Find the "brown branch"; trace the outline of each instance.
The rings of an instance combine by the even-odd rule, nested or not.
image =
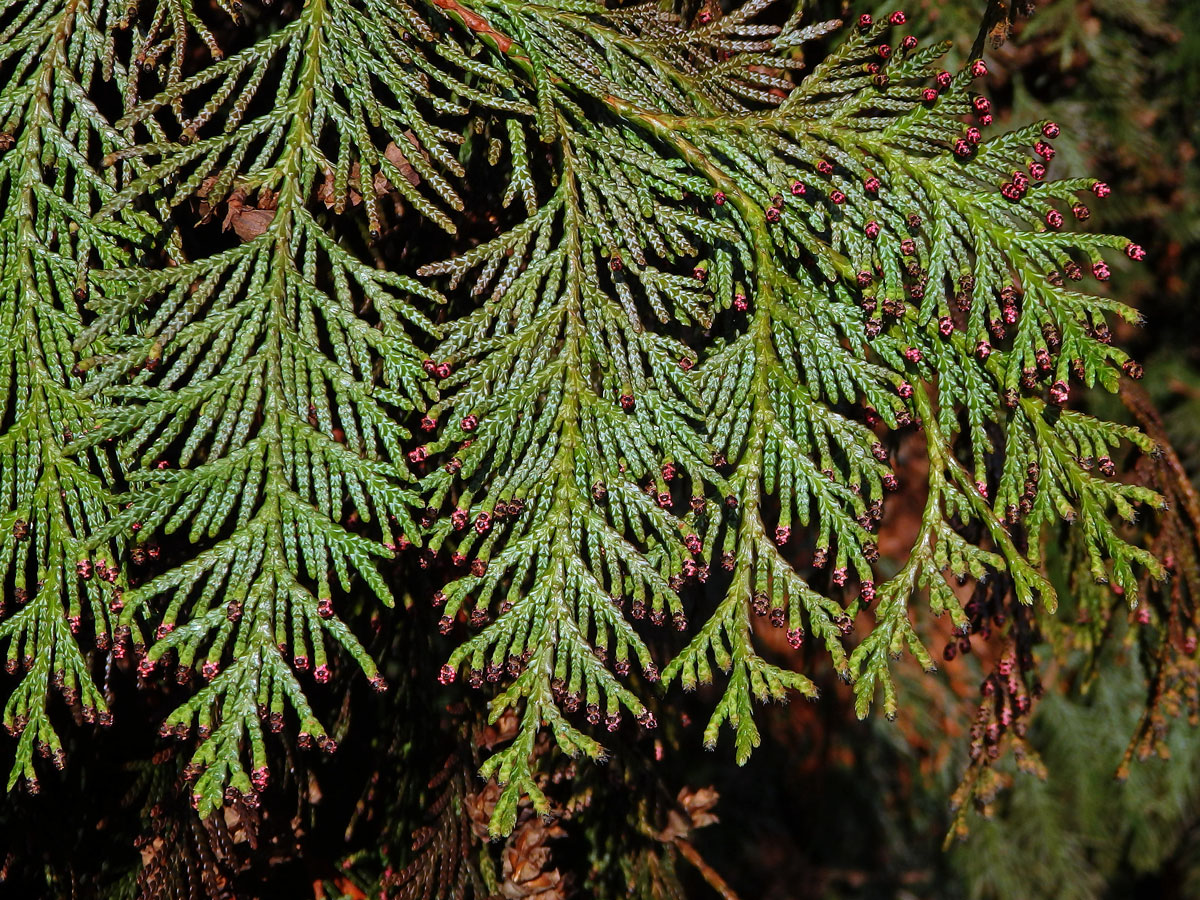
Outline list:
[[[1183,499],[1185,508],[1194,528],[1200,535],[1200,495],[1191,481],[1185,468],[1171,444],[1162,421],[1145,389],[1132,380],[1123,379],[1119,393],[1121,399],[1138,423],[1155,442],[1163,456],[1166,466],[1174,477],[1174,485]]]
[[[703,858],[691,843],[682,837],[675,837],[672,842],[682,855],[695,867],[714,890],[725,900],[740,900],[737,894],[725,881]]]
[[[486,19],[473,11],[464,7],[456,0],[432,0],[435,6],[457,16],[467,27],[481,36],[491,38],[496,45],[500,52],[507,54],[514,42],[511,38],[504,34],[495,30]]]

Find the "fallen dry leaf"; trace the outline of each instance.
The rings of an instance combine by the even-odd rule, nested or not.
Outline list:
[[[718,817],[711,811],[719,799],[719,794],[713,787],[709,786],[693,790],[687,787],[682,788],[677,797],[678,807],[669,811],[666,826],[658,835],[659,840],[667,842],[686,837],[692,830],[719,822]]]

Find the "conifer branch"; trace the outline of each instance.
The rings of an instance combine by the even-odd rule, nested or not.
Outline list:
[[[548,110],[598,102],[644,135],[648,151],[706,183],[692,214],[711,223],[701,253],[721,254],[712,309],[747,313],[702,359],[692,401],[708,418],[698,434],[734,467],[720,488],[732,512],[711,520],[703,545],[721,541],[723,563],[734,573],[726,597],[663,674],[688,686],[712,679],[708,656],[731,677],[704,738],[711,745],[725,720],[737,730],[737,758],[743,761],[759,739],[751,718],[751,697],[782,699],[786,686],[812,692],[807,678],[769,665],[752,649],[750,612],[768,615],[799,646],[806,631],[818,637],[846,676],[857,678],[860,713],[881,684],[888,714],[896,707],[885,657],[906,647],[933,667],[908,618],[908,598],[927,589],[934,612],[963,613],[940,571],[981,579],[994,570],[1008,570],[1024,603],[1039,594],[1052,606],[1054,592],[1038,570],[1037,532],[1046,516],[1086,516],[1100,562],[1108,554],[1122,583],[1129,583],[1130,562],[1156,569],[1153,559],[1119,539],[1106,517],[1155,496],[1092,479],[1081,470],[1077,447],[1045,427],[1045,401],[1017,399],[1052,372],[1051,402],[1064,402],[1069,378],[1112,384],[1126,356],[1102,339],[1103,313],[1133,314],[1116,303],[1085,304],[1061,286],[1061,271],[1075,278],[1074,252],[1085,258],[1098,278],[1107,277],[1100,250],[1127,244],[1116,237],[1058,233],[1063,217],[1049,202],[1073,203],[1077,218],[1087,214],[1075,197],[1090,181],[1045,182],[1040,161],[1023,170],[1029,144],[1048,160],[1050,124],[984,142],[978,128],[960,124],[965,113],[990,122],[989,104],[967,90],[981,63],[955,76],[934,67],[945,47],[918,50],[906,39],[896,51],[882,40],[904,17],[863,26],[775,107],[757,110],[702,86],[704,62],[669,57],[629,19],[615,24],[599,9],[590,14],[494,1],[487,27],[512,38],[505,52],[533,80],[541,137],[569,155],[561,118]],[[893,429],[915,422],[925,426],[931,468],[929,500],[917,546],[900,574],[876,589],[872,569],[883,486],[896,480],[886,467],[887,449],[861,421],[869,416]],[[1012,436],[1004,465],[1019,466],[1030,447],[1054,460],[1041,486],[1061,499],[1030,518],[1031,544],[1013,536],[1014,514],[988,498],[995,430]],[[832,563],[835,588],[857,576],[863,596],[845,611],[780,553],[796,522],[814,528],[813,568]],[[617,205],[590,218],[585,230],[595,229],[642,265],[639,242]],[[857,611],[879,595],[876,625],[848,661],[839,641]],[[479,294],[500,266],[491,248],[424,272],[464,274],[470,266],[493,260]],[[584,61],[561,62],[545,34],[583,50]],[[476,580],[466,579],[450,589],[445,627]],[[527,246],[531,225],[523,224],[491,246]],[[781,501],[774,536],[761,513],[767,497]],[[484,309],[506,302],[513,288],[502,282]],[[498,370],[471,370],[472,383],[493,382]],[[451,465],[479,478],[477,464],[456,457]],[[585,57],[593,43],[611,48],[603,59]],[[543,235],[550,202],[535,214]],[[569,352],[562,376],[569,379],[576,362]],[[1007,476],[1001,494],[1012,497],[1014,475]],[[546,388],[527,384],[526,403]],[[468,651],[453,655],[447,680]],[[530,317],[530,330],[545,335],[543,323]],[[509,590],[524,588],[524,568]],[[1049,344],[1062,354],[1054,370]],[[967,538],[972,521],[984,536]]]
[[[410,298],[434,296],[410,278],[363,264],[313,209],[315,200],[335,209],[359,197],[376,232],[380,196],[410,183],[399,167],[404,154],[377,151],[364,137],[369,105],[406,144],[401,127],[432,135],[420,119],[405,120],[403,103],[388,114],[356,89],[364,84],[360,66],[368,46],[404,54],[388,30],[347,4],[320,1],[308,4],[299,18],[248,52],[231,56],[134,109],[130,124],[221,76],[226,79],[206,108],[183,124],[195,143],[135,148],[129,155],[161,157],[107,205],[117,211],[155,182],[191,166],[171,204],[198,196],[211,208],[223,203],[241,244],[213,255],[157,270],[124,268],[98,275],[97,318],[78,340],[82,347],[133,317],[138,330],[95,361],[105,372],[93,383],[120,407],[93,435],[93,442],[113,438],[133,489],[121,513],[96,536],[103,541],[124,533],[169,534],[186,526],[196,554],[124,594],[119,635],[148,648],[138,667],[143,677],[172,657],[184,682],[196,668],[209,684],[169,715],[162,730],[179,735],[195,725],[202,742],[192,760],[195,803],[202,814],[220,804],[227,785],[243,793],[262,789],[268,779],[262,729],[281,730],[288,707],[297,714],[302,741],[334,747],[310,709],[296,674],[310,672],[319,684],[332,678],[327,644],[340,645],[378,689],[384,687],[375,663],[336,613],[337,589],[346,597],[358,578],[388,606],[394,595],[375,565],[420,531],[409,512],[418,503],[404,459],[409,435],[398,419],[433,393],[410,333],[435,330]],[[227,117],[214,137],[199,136],[210,118],[247,76],[237,108],[245,108],[279,55],[285,59],[272,110],[239,126],[240,113]],[[359,159],[327,159],[320,145],[326,123],[342,123]],[[412,164],[452,204],[455,196],[424,162]],[[169,601],[149,634],[142,631],[158,597]],[[259,155],[243,170],[243,159],[254,145]],[[380,173],[374,181],[354,174],[359,168]],[[241,762],[248,747],[251,775]]]
[[[111,622],[106,602],[117,570],[107,567],[123,543],[118,539],[89,544],[90,535],[104,527],[114,509],[107,487],[115,476],[103,451],[76,457],[69,451],[77,437],[93,429],[97,405],[72,389],[72,375],[84,376],[71,344],[82,325],[81,305],[90,291],[89,267],[120,265],[128,259],[127,242],[139,240],[147,218],[134,214],[103,224],[90,222],[92,211],[114,194],[122,172],[103,172],[91,164],[96,155],[127,146],[128,139],[83,99],[105,77],[124,83],[125,71],[103,56],[103,33],[116,13],[108,3],[68,2],[9,2],[0,13],[0,65],[8,75],[0,90],[0,420],[5,424],[0,444],[0,643],[7,645],[7,672],[23,674],[4,706],[4,726],[19,737],[8,787],[23,779],[32,791],[38,786],[34,751],[62,767],[65,750],[49,718],[48,698],[53,690],[88,720],[110,721],[105,700],[93,678],[94,656],[80,645],[79,636],[91,630],[97,649],[108,648]]]
[[[885,714],[898,707],[888,659],[906,649],[932,669],[917,632],[918,594],[960,629],[968,617],[947,579],[1009,578],[1019,604],[1055,605],[1041,546],[1061,523],[1074,523],[1092,580],[1116,585],[1129,600],[1164,568],[1113,524],[1162,499],[1147,487],[1114,482],[1112,455],[1122,443],[1153,450],[1144,434],[1066,410],[1072,383],[1109,388],[1141,369],[1110,341],[1108,317],[1138,321],[1133,309],[1066,284],[1109,275],[1104,253],[1144,254],[1122,238],[1062,229],[1090,215],[1079,195],[1109,191],[1091,179],[1046,180],[1058,126],[1048,122],[985,140],[991,103],[971,88],[987,71],[978,59],[956,74],[938,68],[945,44],[922,49],[900,13],[858,25],[802,78],[799,49],[841,23],[763,25],[764,0],[684,21],[659,6],[563,0],[311,0],[228,56],[189,0],[111,7],[101,0],[0,5],[0,62],[16,73],[0,89],[0,125],[12,145],[0,164],[0,307],[4,416],[0,571],[33,597],[0,624],[12,660],[31,659],[5,722],[28,723],[15,771],[29,778],[32,743],[56,747],[43,700],[57,677],[98,705],[88,659],[69,635],[87,605],[102,643],[111,627],[120,657],[132,642],[142,678],[171,661],[185,683],[197,667],[207,683],[166,717],[164,733],[199,732],[193,799],[203,812],[267,783],[265,734],[294,713],[303,737],[332,747],[304,692],[305,672],[327,682],[338,645],[379,688],[383,679],[346,621],[359,593],[389,605],[395,592],[376,565],[414,541],[462,567],[436,595],[443,633],[472,629],[449,653],[440,680],[497,684],[491,718],[515,713],[521,727],[481,768],[503,786],[489,828],[507,834],[524,799],[546,812],[533,752],[543,727],[567,756],[606,757],[593,729],[616,730],[625,714],[653,726],[644,691],[659,670],[640,620],[672,625],[689,638],[662,673],[687,689],[728,676],[703,738],[711,748],[728,722],[740,763],[759,742],[753,703],[816,693],[812,680],[761,656],[755,635],[761,615],[797,648],[808,636],[855,689],[861,715],[881,689]],[[930,469],[920,530],[900,571],[876,584],[877,538],[899,433],[919,427]],[[424,222],[463,242],[409,276],[406,230]],[[113,79],[122,109],[112,123],[86,98],[95,79]],[[136,571],[175,532],[182,550],[143,582]],[[491,169],[500,190],[473,189],[467,174]],[[473,244],[476,220],[499,223],[495,234]],[[67,387],[73,367],[87,376],[83,395]],[[426,443],[405,427],[420,415]]]

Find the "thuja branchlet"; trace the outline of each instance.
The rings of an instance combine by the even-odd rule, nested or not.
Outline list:
[[[53,691],[90,718],[108,715],[96,679],[100,656],[125,661],[144,683],[171,676],[192,690],[162,721],[162,734],[197,737],[187,773],[200,812],[267,787],[270,732],[334,749],[309,697],[353,665],[382,691],[380,665],[355,633],[356,611],[450,573],[414,600],[452,645],[428,690],[486,689],[492,720],[514,713],[520,726],[479,770],[503,787],[490,818],[494,836],[511,832],[522,804],[549,809],[532,761],[543,728],[565,755],[604,759],[606,733],[654,726],[673,690],[722,681],[703,742],[714,747],[728,725],[738,763],[759,744],[755,703],[817,692],[811,677],[761,656],[758,632],[780,628],[791,648],[812,647],[853,686],[860,716],[878,699],[889,717],[899,709],[890,658],[906,651],[932,670],[922,617],[948,615],[958,636],[942,653],[950,660],[972,632],[1012,630],[1034,603],[1056,607],[1041,548],[1064,525],[1086,548],[1092,575],[1137,603],[1140,571],[1159,577],[1162,565],[1117,526],[1159,495],[1114,477],[1120,447],[1155,448],[1142,432],[1073,410],[1071,392],[1142,372],[1110,338],[1111,319],[1139,320],[1136,311],[1091,287],[1145,252],[1123,238],[1082,230],[1105,183],[1052,176],[1056,123],[996,133],[983,60],[944,70],[947,45],[921,46],[903,15],[808,23],[801,8],[768,25],[766,0],[686,19],[652,5],[464,0],[313,0],[243,33],[238,8],[212,27],[209,4],[58,0],[17,0],[0,9],[0,348],[3,615],[0,627],[13,677],[3,721],[18,738],[10,785],[37,786],[37,753],[62,759],[46,703]],[[928,459],[919,529],[895,575],[879,567],[879,532],[890,493],[905,488],[892,462],[902,438]],[[983,688],[1008,699],[978,724],[972,754],[985,754],[1028,710],[1037,672],[1017,644]],[[818,38],[834,47],[818,62],[799,52]]]

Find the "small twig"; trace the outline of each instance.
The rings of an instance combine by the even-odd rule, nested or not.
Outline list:
[[[1165,428],[1149,396],[1141,386],[1128,379],[1123,379],[1119,395],[1138,423],[1157,444],[1162,453],[1166,467],[1174,478],[1175,486],[1184,502],[1187,513],[1194,527],[1200,530],[1200,497],[1183,464],[1171,444]]]
[[[493,41],[501,53],[507,54],[514,43],[512,38],[494,29],[487,19],[470,9],[463,6],[456,0],[433,0],[434,5],[447,12],[454,14],[470,29],[482,37],[489,38]]]
[[[691,843],[681,837],[674,837],[673,842],[679,851],[701,874],[711,887],[725,900],[740,900],[737,894],[725,881],[703,858]]]

